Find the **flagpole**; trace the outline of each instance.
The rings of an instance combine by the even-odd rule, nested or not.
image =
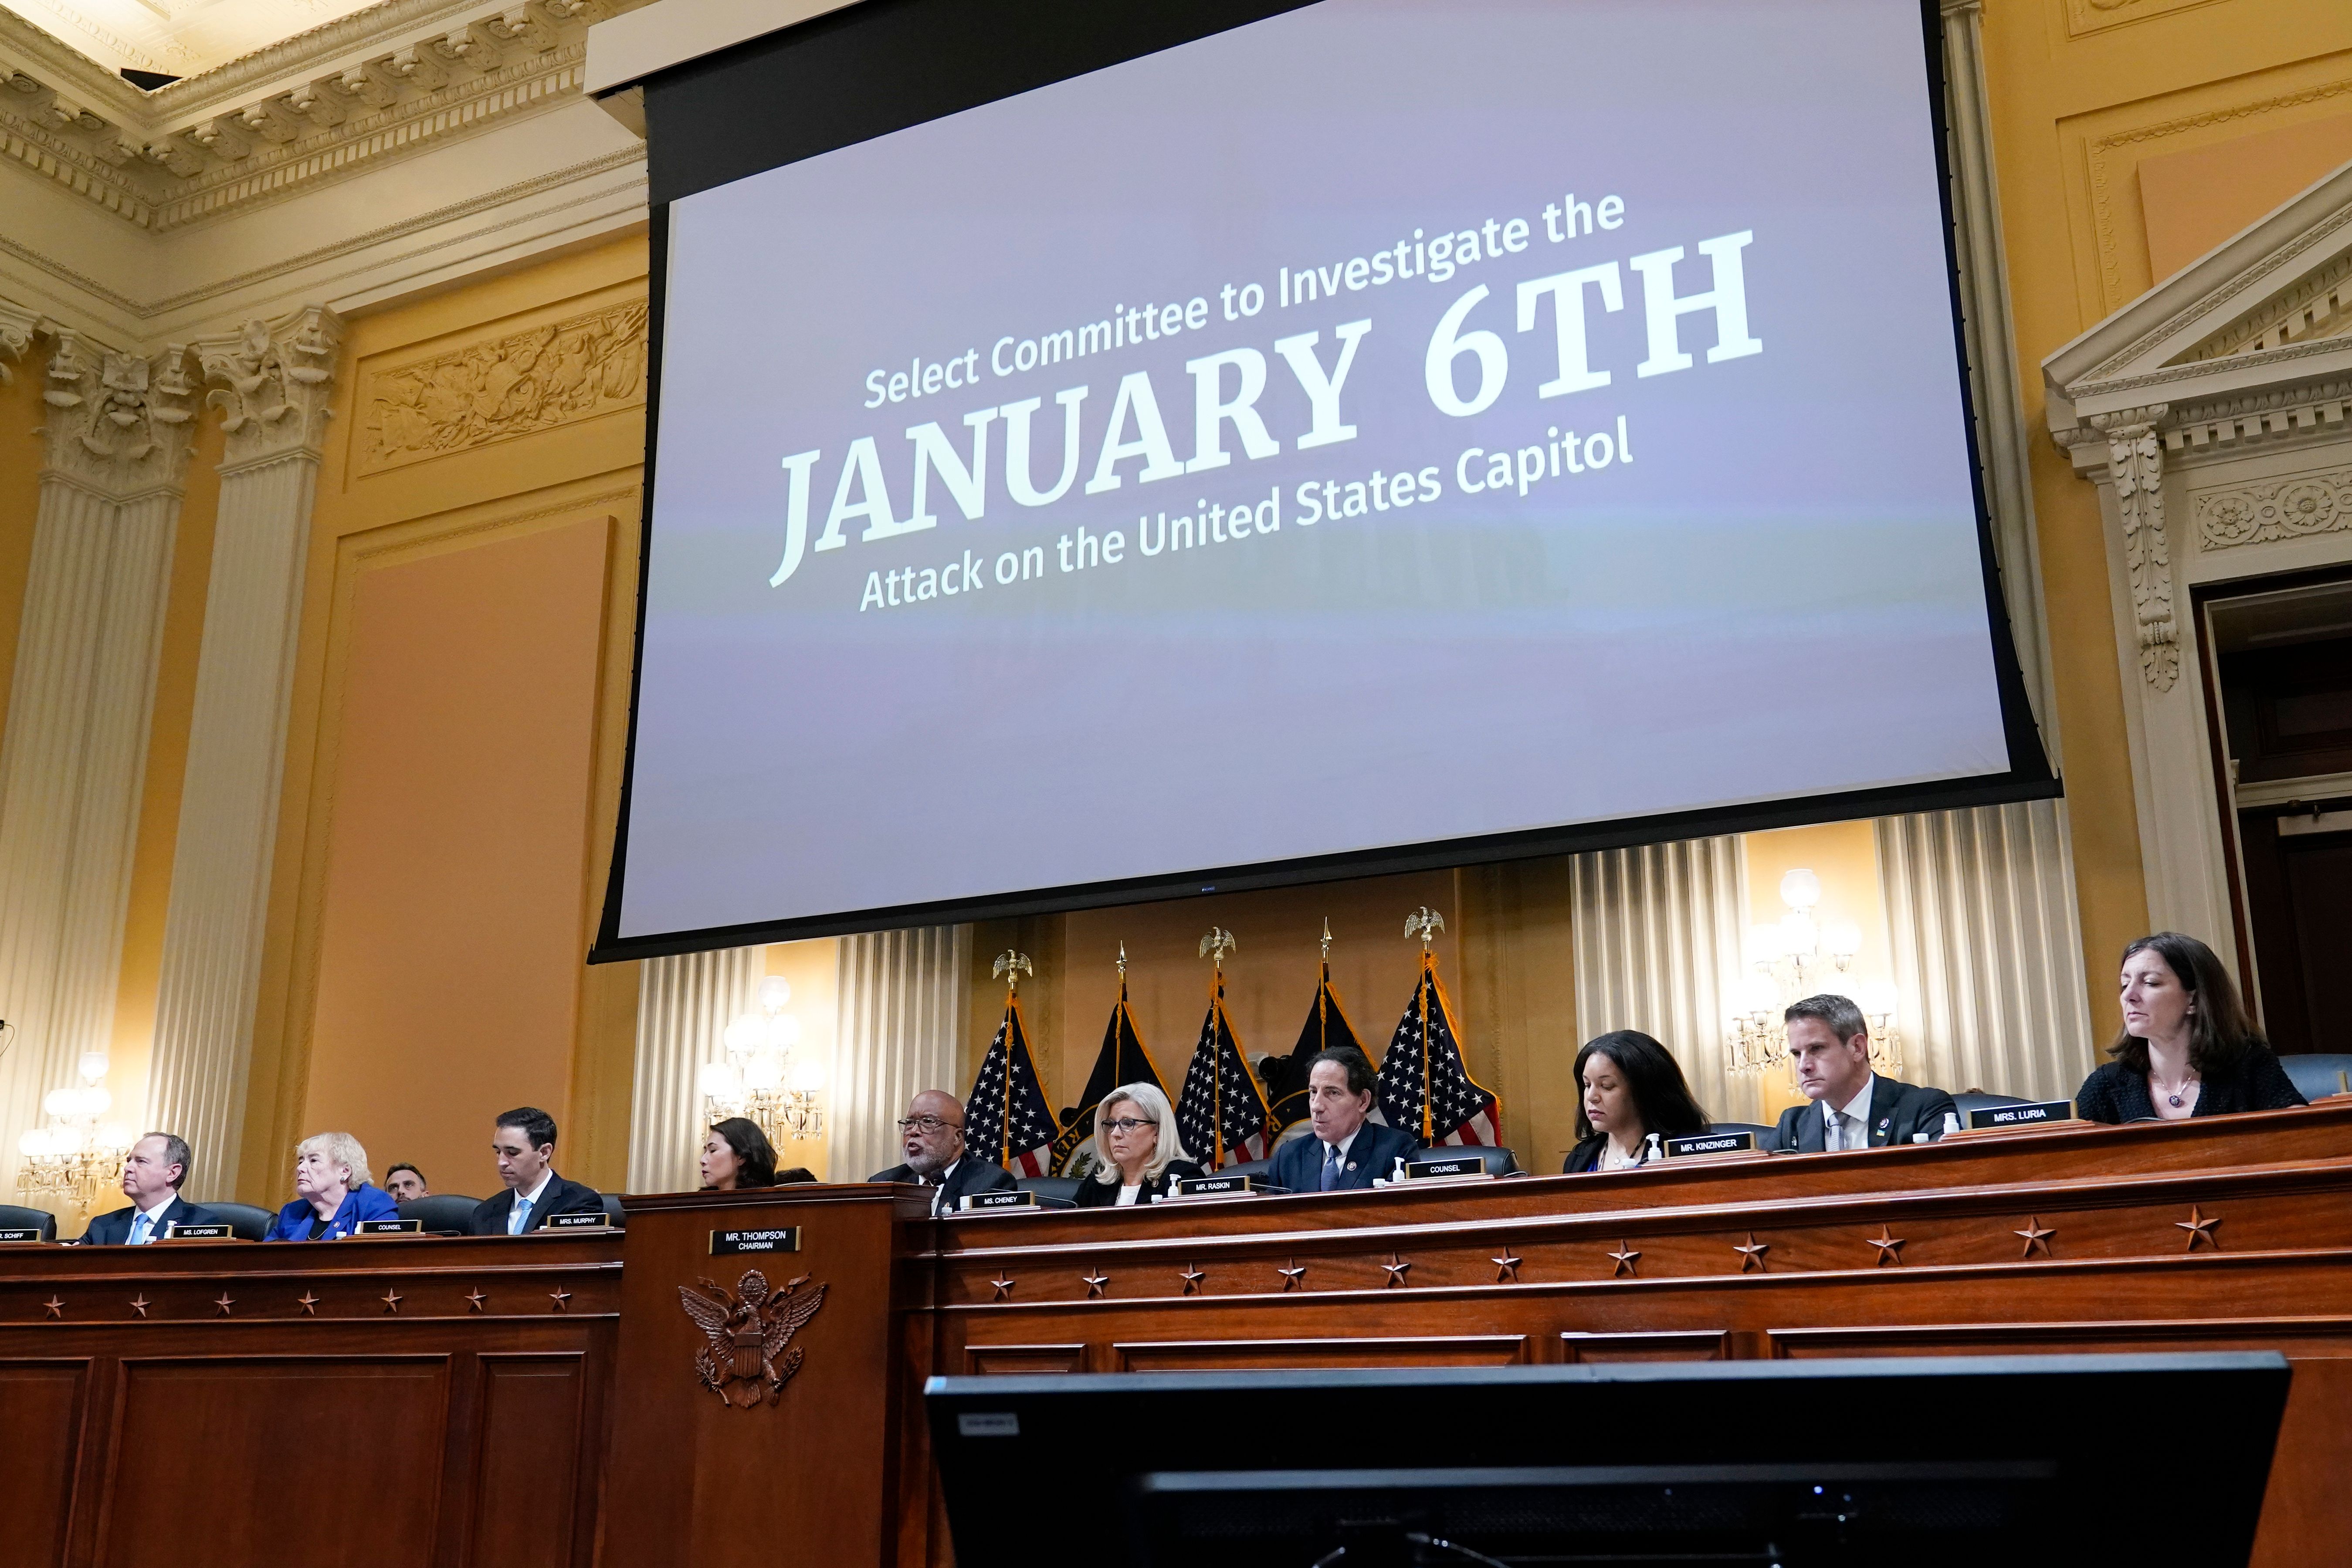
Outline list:
[[[1214,1120],[1213,1169],[1223,1167],[1223,1125],[1222,1109],[1222,1042],[1225,1023],[1222,1003],[1222,960],[1223,953],[1238,946],[1231,932],[1213,925],[1212,931],[1200,941],[1200,954],[1213,959],[1212,1003],[1209,1018],[1212,1077],[1213,1115]]]
[[[1443,916],[1423,905],[1408,917],[1404,929],[1408,940],[1417,936],[1423,944],[1423,973],[1416,993],[1416,1002],[1421,1022],[1421,1059],[1423,1081],[1423,1106],[1424,1146],[1433,1135],[1433,1119],[1430,1089],[1429,1002],[1433,982],[1433,957],[1430,950],[1434,931],[1444,930]]]

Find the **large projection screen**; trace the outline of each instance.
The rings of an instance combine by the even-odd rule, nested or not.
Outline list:
[[[874,2],[826,23],[828,85],[881,130],[706,185],[676,174],[656,216],[657,384],[629,769],[599,957],[1109,901],[2053,791],[2017,679],[1984,527],[1953,280],[1936,64],[1920,7],[1902,0],[1321,0],[940,114],[910,89],[900,125],[839,76],[862,25],[919,36],[920,6]],[[667,128],[693,149],[691,94],[652,91],[657,200]],[[797,68],[788,34],[761,56],[782,87]]]

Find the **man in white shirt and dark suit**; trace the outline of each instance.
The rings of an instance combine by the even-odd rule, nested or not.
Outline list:
[[[124,1161],[121,1187],[132,1205],[92,1218],[80,1242],[97,1245],[138,1245],[164,1239],[173,1224],[205,1225],[224,1223],[212,1211],[187,1202],[179,1194],[193,1163],[190,1146],[175,1134],[151,1131],[136,1142]]]
[[[919,1184],[930,1188],[931,1212],[935,1216],[957,1212],[959,1199],[967,1194],[1009,1188],[1016,1184],[1012,1173],[1001,1166],[969,1153],[964,1142],[964,1108],[960,1100],[943,1090],[924,1090],[913,1097],[906,1117],[898,1121],[906,1163],[871,1176],[873,1182]]]
[[[494,1130],[493,1151],[506,1190],[477,1205],[469,1227],[475,1236],[520,1235],[539,1230],[551,1215],[604,1212],[602,1197],[592,1188],[562,1177],[551,1169],[558,1131],[553,1119],[542,1110],[526,1106],[500,1115]]]
[[[1374,1179],[1393,1176],[1397,1159],[1409,1158],[1422,1147],[1418,1139],[1406,1131],[1368,1120],[1375,1101],[1376,1075],[1368,1058],[1353,1047],[1333,1047],[1316,1055],[1309,1064],[1307,1097],[1313,1137],[1294,1139],[1278,1149],[1268,1170],[1270,1182],[1293,1193],[1370,1189]]]
[[[1776,1131],[1780,1149],[1801,1152],[1833,1152],[1912,1143],[1916,1133],[1941,1138],[1947,1114],[1958,1111],[1951,1095],[1941,1089],[1907,1084],[1874,1074],[1870,1064],[1870,1043],[1865,1017],[1852,999],[1822,994],[1793,1003],[1784,1011],[1789,1047],[1805,1104],[1784,1110]]]

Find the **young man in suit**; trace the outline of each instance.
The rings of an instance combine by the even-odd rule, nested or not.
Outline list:
[[[913,1097],[906,1117],[898,1121],[906,1163],[873,1175],[873,1182],[919,1184],[931,1188],[931,1211],[934,1215],[954,1213],[962,1195],[1013,1187],[1015,1179],[1003,1167],[968,1153],[964,1142],[964,1108],[954,1096],[940,1090],[924,1090]]]
[[[1353,1047],[1335,1047],[1315,1056],[1308,1070],[1307,1100],[1314,1137],[1293,1139],[1275,1154],[1268,1176],[1275,1184],[1297,1192],[1368,1189],[1375,1179],[1391,1176],[1396,1160],[1412,1156],[1422,1145],[1409,1131],[1368,1121],[1375,1100],[1376,1076],[1368,1058]]]
[[[542,1110],[526,1106],[506,1113],[497,1119],[492,1148],[505,1190],[476,1206],[469,1226],[475,1236],[520,1235],[539,1230],[550,1215],[604,1212],[603,1199],[593,1189],[562,1177],[551,1169],[558,1131],[553,1119]]]
[[[80,1242],[98,1245],[137,1245],[164,1239],[173,1224],[204,1225],[224,1223],[212,1211],[187,1202],[178,1194],[193,1163],[189,1145],[177,1135],[152,1131],[140,1138],[125,1159],[121,1185],[132,1205],[94,1216]]]
[[[1806,1104],[1784,1110],[1776,1131],[1780,1148],[1802,1152],[1839,1151],[1911,1143],[1916,1132],[1937,1140],[1956,1105],[1948,1092],[1876,1076],[1870,1067],[1867,1025],[1857,1005],[1844,996],[1822,994],[1790,1004],[1784,1013],[1790,1049]]]

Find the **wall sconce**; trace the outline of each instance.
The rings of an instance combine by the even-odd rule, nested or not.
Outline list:
[[[111,1108],[111,1094],[103,1085],[110,1064],[103,1052],[89,1052],[77,1064],[80,1084],[54,1089],[43,1099],[43,1111],[50,1118],[48,1125],[27,1130],[18,1141],[21,1159],[16,1180],[17,1193],[29,1199],[53,1198],[85,1212],[119,1180],[123,1161],[135,1140],[131,1133],[117,1124],[99,1121]]]
[[[1744,978],[1727,1031],[1728,1068],[1732,1073],[1755,1073],[1787,1062],[1787,1037],[1782,1015],[1789,1001],[1819,993],[1824,980],[1823,961],[1841,977],[1849,972],[1862,946],[1861,928],[1850,920],[1820,918],[1822,889],[1817,874],[1801,867],[1784,873],[1778,889],[1788,912],[1777,922],[1752,925],[1747,944],[1753,971]],[[1853,988],[1870,1031],[1873,1069],[1890,1077],[1900,1076],[1902,1062],[1894,987],[1882,980]]]
[[[760,1013],[743,1013],[729,1025],[722,1037],[729,1059],[707,1064],[700,1070],[698,1087],[706,1101],[707,1122],[739,1115],[753,1120],[773,1141],[822,1137],[824,1124],[820,1095],[825,1081],[824,1065],[814,1052],[801,1051],[803,1029],[798,1018],[785,1010],[792,994],[788,980],[772,974],[761,981],[758,993]]]

